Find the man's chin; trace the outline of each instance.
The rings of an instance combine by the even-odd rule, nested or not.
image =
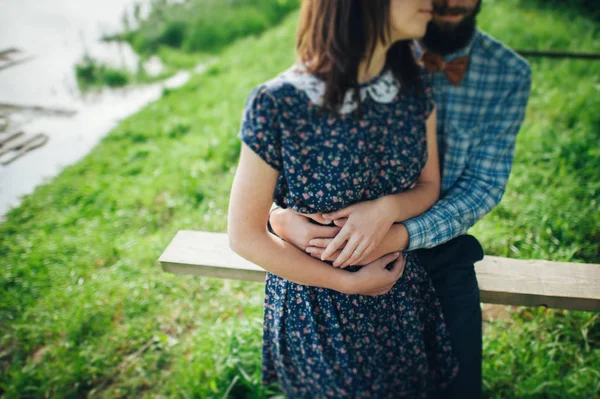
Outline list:
[[[425,35],[422,40],[425,46],[431,51],[438,53],[442,56],[453,53],[467,45],[473,36],[476,28],[476,24],[475,15],[471,16],[464,16],[456,22],[449,22],[432,19],[429,24]]]
[[[460,22],[464,20],[465,16],[466,15],[445,15],[433,14],[432,20],[439,26],[444,28],[448,27],[450,28],[454,26],[457,26]]]
[[[441,22],[443,21],[432,20],[432,23],[437,27],[438,31],[443,32],[450,32],[450,33],[454,32],[459,24],[460,23]]]

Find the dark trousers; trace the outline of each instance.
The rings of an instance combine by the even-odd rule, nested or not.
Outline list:
[[[422,265],[428,272],[431,278],[443,310],[444,317],[450,334],[454,353],[459,362],[459,373],[442,397],[461,399],[481,398],[482,370],[482,317],[479,290],[474,267],[474,263],[483,259],[483,250],[477,239],[469,235],[463,235],[434,248],[417,250],[416,252]]]

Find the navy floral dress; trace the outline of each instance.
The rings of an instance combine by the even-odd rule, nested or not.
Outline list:
[[[403,275],[388,294],[376,297],[344,294],[333,290],[296,284],[270,273],[266,277],[262,372],[263,384],[277,382],[289,398],[432,398],[445,388],[458,371],[438,301],[429,278],[414,255],[409,252]],[[359,103],[349,91],[339,117],[318,113],[325,87],[323,81],[295,66],[254,90],[247,101],[239,137],[270,166],[280,172],[274,194],[276,205],[305,213],[331,212],[356,203],[408,190],[418,178],[427,159],[425,122],[433,107],[431,88],[427,78],[423,95],[405,95],[390,70],[384,70],[377,78],[359,87],[362,115],[357,120],[352,113]]]

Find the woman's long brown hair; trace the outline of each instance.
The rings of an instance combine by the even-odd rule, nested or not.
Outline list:
[[[298,28],[296,46],[299,59],[306,67],[309,72],[318,76],[326,82],[326,89],[323,103],[324,109],[337,113],[344,100],[346,91],[354,89],[356,97],[360,102],[359,87],[357,79],[359,67],[362,60],[366,59],[370,62],[375,48],[378,42],[388,42],[390,38],[390,0],[303,0]],[[386,64],[400,83],[403,90],[418,92],[421,84],[419,69],[411,49],[411,41],[399,41],[388,50]]]

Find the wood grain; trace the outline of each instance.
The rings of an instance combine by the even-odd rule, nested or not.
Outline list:
[[[482,302],[500,304],[527,306],[543,306],[554,308],[600,312],[600,265],[590,264],[553,262],[538,260],[521,260],[490,256],[486,256],[476,267]],[[231,279],[264,282],[265,270],[240,257],[229,248],[227,234],[183,230],[178,232],[159,259],[164,271],[182,275],[204,276]]]

